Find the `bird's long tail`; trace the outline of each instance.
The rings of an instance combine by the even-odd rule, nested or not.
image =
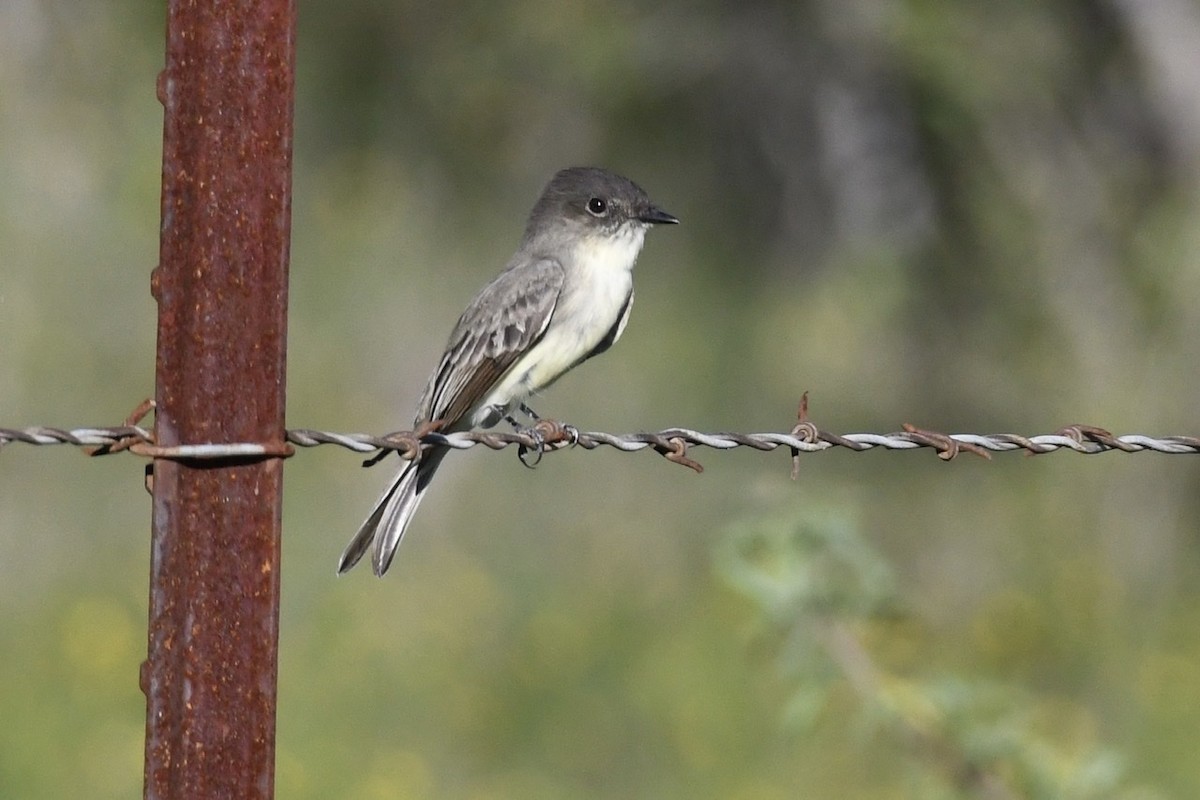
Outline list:
[[[435,472],[448,451],[440,448],[426,451],[419,460],[407,462],[378,501],[342,554],[338,566],[338,574],[346,572],[356,564],[373,544],[372,564],[375,575],[381,576],[387,571],[406,530]]]

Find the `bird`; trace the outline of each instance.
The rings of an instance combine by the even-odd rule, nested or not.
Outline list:
[[[503,270],[475,296],[458,320],[420,398],[414,418],[414,431],[447,433],[492,427],[519,409],[533,415],[524,402],[585,361],[608,350],[623,334],[634,300],[632,272],[650,227],[680,222],[653,202],[642,188],[629,179],[600,167],[571,167],[554,174],[531,210],[519,246]],[[346,573],[370,550],[374,574],[383,577],[448,448],[434,446],[404,463],[339,558],[338,574]]]

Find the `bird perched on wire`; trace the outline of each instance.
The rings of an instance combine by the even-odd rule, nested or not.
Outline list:
[[[518,248],[504,270],[477,294],[459,319],[419,401],[413,430],[448,432],[491,427],[524,406],[524,401],[582,362],[607,350],[623,334],[633,302],[632,272],[647,230],[654,224],[678,224],[678,219],[655,205],[635,182],[601,168],[580,167],[561,170],[551,180],[532,209]],[[339,558],[338,573],[351,569],[370,548],[374,573],[381,576],[388,569],[397,548],[447,449],[434,447],[417,459],[406,462]]]

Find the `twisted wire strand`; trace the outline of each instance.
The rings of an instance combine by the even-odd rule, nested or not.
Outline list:
[[[575,445],[589,451],[605,445],[626,453],[650,448],[687,466],[699,467],[685,456],[690,446],[725,450],[744,447],[765,452],[787,447],[793,455],[839,447],[858,452],[879,448],[898,450],[933,448],[947,461],[963,449],[986,457],[989,452],[1025,451],[1034,455],[1063,450],[1084,454],[1097,454],[1116,450],[1129,453],[1200,454],[1200,436],[1154,437],[1142,434],[1113,435],[1102,429],[1084,425],[1070,426],[1054,433],[1030,436],[1011,434],[944,434],[906,426],[906,430],[887,434],[869,433],[831,434],[804,421],[791,432],[702,432],[680,426],[659,431],[619,434],[577,430],[545,419],[532,428],[514,432],[472,431],[446,434],[405,431],[382,435],[297,429],[286,431],[286,443],[303,448],[333,444],[360,453],[395,451],[408,458],[416,457],[423,447],[438,445],[460,450],[482,445],[495,451],[515,444],[524,450],[552,451]],[[291,455],[280,450],[279,444],[221,443],[157,447],[151,431],[135,425],[65,429],[41,426],[20,429],[0,428],[0,449],[10,444],[49,445],[62,444],[88,448],[91,455],[100,455],[127,450],[148,457],[187,459],[246,458]]]

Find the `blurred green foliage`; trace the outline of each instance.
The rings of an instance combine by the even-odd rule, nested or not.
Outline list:
[[[1200,118],[1200,8],[1186,0],[969,4],[935,0],[818,0],[746,3],[348,2],[300,5],[288,415],[291,426],[382,432],[404,425],[457,313],[510,254],[541,184],[562,165],[603,164],[633,177],[685,224],[652,234],[638,270],[638,303],[622,343],[538,400],[538,410],[591,429],[786,429],[806,388],[814,421],[827,430],[894,430],[907,421],[938,430],[1044,432],[1075,421],[1152,434],[1195,432],[1191,401],[1200,391]],[[305,451],[287,464],[277,785],[279,798],[846,797],[1194,797],[1200,790],[1192,743],[1200,718],[1200,473],[1190,458],[1116,455],[937,459],[914,452],[804,456],[796,484],[782,455],[698,452],[707,472],[698,477],[649,455],[564,452],[530,472],[504,453],[452,457],[386,580],[332,576],[336,556],[388,476],[349,453]],[[163,4],[125,1],[5,0],[0,18],[0,425],[113,425],[152,390],[155,312],[147,282],[157,251],[161,111],[153,91],[163,52]],[[127,797],[139,792],[144,705],[136,683],[144,645],[149,508],[137,459],[12,447],[0,459],[0,798]]]
[[[885,563],[844,514],[816,514],[812,508],[788,518],[746,520],[733,527],[717,552],[716,565],[725,580],[752,599],[767,622],[763,636],[777,648],[781,671],[798,686],[783,708],[783,722],[801,738],[815,730],[823,716],[848,718],[862,736],[876,735],[904,749],[903,770],[923,797],[1056,798],[1150,797],[1146,790],[1122,787],[1123,762],[1114,751],[1096,743],[1095,723],[1084,708],[1052,695],[1037,696],[1013,686],[959,674],[942,674],[914,661],[892,670],[886,662],[889,651],[923,646],[903,614],[897,614],[892,578]]]

